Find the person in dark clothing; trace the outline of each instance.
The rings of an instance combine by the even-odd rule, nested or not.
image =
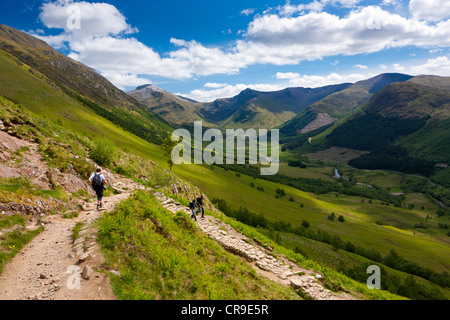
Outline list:
[[[97,197],[97,211],[98,209],[103,207],[102,199],[103,199],[105,187],[105,184],[107,184],[107,180],[106,179],[102,173],[102,169],[98,168],[95,173],[93,173],[89,179],[89,183],[91,183],[93,188],[96,193]]]
[[[202,194],[201,196],[197,198],[197,206],[198,210],[197,213],[202,213],[202,218],[204,218],[205,211],[204,210],[204,197]]]
[[[195,219],[195,221],[197,221],[196,214],[196,200],[194,200],[190,202],[190,209],[192,212],[191,219]]]

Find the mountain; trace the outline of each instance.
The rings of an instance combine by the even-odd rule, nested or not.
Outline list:
[[[435,203],[424,196],[414,195],[433,217],[433,224],[424,218],[426,212],[391,206],[387,210],[384,202],[402,204],[403,198],[394,196],[383,190],[364,188],[341,182],[299,177],[295,181],[255,179],[250,168],[241,165],[242,174],[210,166],[176,166],[171,174],[167,171],[167,158],[161,148],[149,142],[163,137],[171,127],[134,98],[126,96],[93,70],[59,54],[40,41],[15,30],[2,27],[0,38],[0,127],[1,133],[0,174],[8,166],[11,176],[1,176],[1,221],[0,268],[17,254],[19,263],[40,252],[20,250],[34,235],[42,250],[48,247],[52,256],[48,266],[54,273],[46,269],[43,275],[59,283],[61,261],[67,262],[67,251],[54,243],[62,241],[69,251],[78,243],[73,263],[80,263],[77,257],[94,252],[105,259],[84,260],[106,280],[110,280],[118,299],[272,299],[293,299],[305,297],[312,291],[320,295],[329,293],[322,286],[364,299],[396,299],[400,298],[380,290],[367,290],[367,263],[380,265],[392,292],[406,295],[413,299],[441,299],[447,297],[449,256],[444,230],[437,223],[447,224],[446,217],[437,217]],[[96,209],[84,189],[74,189],[74,176],[84,183],[95,167],[93,161],[103,166],[114,189],[106,195],[107,204],[101,220],[91,224],[85,217]],[[222,245],[202,233],[202,229],[182,213],[193,195],[205,194],[208,215],[215,213],[207,235],[221,240]],[[16,277],[33,279],[14,290],[21,297],[40,280],[25,269],[23,274],[5,273],[9,285]],[[31,299],[57,298],[54,288],[41,287]],[[265,273],[276,271],[270,279],[278,279],[287,286],[278,285],[259,275],[254,268],[263,268]],[[237,247],[233,235],[241,239],[245,236],[250,242],[259,244],[256,252],[243,241]],[[114,209],[113,205],[137,187],[141,189]],[[165,196],[174,191],[176,182],[179,192],[176,202]],[[36,220],[38,230],[30,234],[27,223]],[[91,282],[84,294],[93,288],[92,294],[98,296],[98,286]],[[80,229],[87,231],[84,251]],[[297,272],[292,263],[299,264],[307,273]],[[341,272],[363,280],[358,283],[345,276]],[[419,230],[412,226],[427,223],[427,229]],[[32,272],[41,258],[30,262]],[[285,280],[299,276],[291,286]],[[332,221],[332,211],[339,215],[339,220]],[[217,212],[214,202],[226,208]],[[98,240],[92,242],[90,236],[98,233]],[[277,260],[286,264],[281,272]],[[374,200],[363,204],[358,198]],[[248,264],[241,250],[253,262]],[[42,188],[34,182],[45,184],[47,188]],[[96,141],[99,135],[109,138]],[[65,223],[55,225],[63,217]],[[101,251],[92,251],[98,244]],[[192,265],[193,256],[199,263]],[[65,289],[57,293],[65,295]]]
[[[430,75],[421,75],[413,78],[408,81],[410,82],[426,86],[444,90],[450,90],[450,77],[445,77]]]
[[[192,126],[195,121],[205,121],[199,114],[199,110],[201,104],[193,100],[185,98],[175,95],[156,86],[151,84],[147,84],[136,88],[135,90],[128,92],[128,95],[132,97],[148,107],[153,112],[159,115],[172,125],[177,127],[189,125]],[[204,126],[214,127],[214,124],[205,122]]]
[[[149,109],[162,117],[174,126],[192,126],[194,121],[201,120],[208,127],[218,127],[224,129],[273,128],[282,126],[281,132],[288,136],[294,136],[300,133],[307,133],[327,126],[353,111],[366,102],[378,91],[390,83],[410,80],[411,76],[400,74],[383,74],[376,77],[353,84],[347,83],[316,88],[289,88],[274,92],[261,92],[250,89],[245,90],[235,97],[217,100],[211,103],[200,103],[186,98],[180,97],[161,89],[154,85],[147,85],[141,86],[127,93],[132,97],[146,105]]]
[[[392,169],[412,173],[422,173],[426,175],[434,174],[434,165],[439,162],[450,163],[450,100],[450,91],[417,84],[415,80],[407,82],[391,84],[379,92],[362,108],[346,121],[335,129],[327,138],[331,145],[353,149],[371,151],[370,154],[354,161],[353,165],[363,168],[376,168]],[[424,81],[422,76],[418,81]]]
[[[285,136],[295,136],[304,133],[308,133],[327,126],[349,114],[368,101],[373,95],[386,86],[392,83],[406,81],[412,78],[411,76],[402,74],[382,74],[370,79],[358,82],[340,91],[330,94],[319,101],[313,104],[307,109],[285,124],[281,129],[281,133]]]
[[[227,99],[220,99],[212,103],[204,104],[199,111],[203,118],[210,122],[216,123],[223,127],[230,128],[274,128],[293,118],[297,114],[307,108],[312,104],[335,92],[340,91],[350,86],[352,84],[341,84],[312,89],[310,88],[289,88],[275,92],[261,92],[249,89],[245,90],[235,97]]]
[[[75,121],[80,120],[79,115],[84,117],[88,114],[85,111],[81,112],[80,105],[90,110],[91,118],[99,116],[148,141],[156,143],[161,143],[171,130],[171,126],[145,106],[117,88],[94,70],[69,58],[55,50],[44,42],[23,32],[0,24],[0,58],[1,62],[0,83],[0,94],[17,103],[26,105],[33,111],[53,117],[57,116]],[[102,126],[92,129],[98,133]],[[45,99],[42,95],[46,95],[50,99]]]

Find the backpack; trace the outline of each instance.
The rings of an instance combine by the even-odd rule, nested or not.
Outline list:
[[[192,210],[195,209],[195,200],[191,201],[189,205],[190,205],[190,209]]]
[[[92,186],[95,188],[99,188],[103,186],[103,182],[100,174],[95,174],[95,175],[92,181]]]

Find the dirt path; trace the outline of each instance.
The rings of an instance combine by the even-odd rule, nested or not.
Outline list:
[[[5,267],[3,272],[0,276],[0,300],[115,300],[116,298],[111,289],[108,276],[103,273],[94,272],[102,263],[102,256],[97,252],[92,251],[88,258],[82,259],[74,253],[72,237],[73,229],[78,222],[87,222],[88,224],[98,218],[103,212],[112,210],[116,204],[125,200],[131,195],[132,189],[131,190],[104,199],[104,207],[102,211],[98,212],[95,204],[86,204],[77,219],[63,219],[58,215],[47,217],[42,221],[45,225],[45,230],[30,243],[11,261]],[[94,271],[89,281],[85,280],[77,275],[88,264]],[[79,279],[79,290],[75,285]]]

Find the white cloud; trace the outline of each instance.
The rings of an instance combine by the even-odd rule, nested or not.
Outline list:
[[[204,86],[204,87],[209,88],[223,88],[229,85],[225,83],[206,83]]]
[[[421,65],[415,66],[410,67],[409,70],[412,75],[419,75],[428,74],[442,76],[450,76],[450,57],[446,56],[441,56],[434,59],[430,59],[425,63]]]
[[[240,53],[249,56],[260,63],[270,63],[278,65],[287,64],[296,64],[304,60],[317,60],[328,56],[364,54],[378,52],[385,49],[397,47],[414,46],[425,47],[429,46],[446,47],[450,46],[450,21],[444,21],[434,25],[430,25],[423,21],[408,19],[384,10],[376,6],[372,6],[354,10],[347,16],[342,18],[326,12],[313,12],[296,17],[282,17],[274,14],[256,17],[249,26],[247,32],[247,41],[240,43],[238,49]]]
[[[319,12],[324,11],[325,7],[330,6],[350,8],[354,7],[360,2],[364,0],[314,0],[313,2],[296,5],[292,5],[289,1],[285,5],[279,6],[275,10],[279,15],[286,16],[291,16],[295,14],[302,13],[306,11]],[[267,14],[271,10],[264,12]]]
[[[280,72],[276,74],[276,78],[279,79],[296,79],[300,77],[300,74],[296,73],[290,73],[292,72],[284,73],[280,73]]]
[[[354,65],[353,68],[362,69],[368,69],[368,66],[366,65],[356,64],[358,65]]]
[[[438,21],[450,17],[450,1],[446,0],[411,0],[409,6],[412,16],[417,19],[424,19],[432,21]]]
[[[62,29],[73,34],[77,38],[84,38],[88,37],[114,35],[129,34],[139,31],[135,28],[132,28],[126,21],[126,19],[112,4],[102,3],[75,2],[67,0],[54,2],[48,2],[43,4],[41,8],[40,20],[49,28],[53,28]],[[80,23],[79,28],[69,28],[68,20],[71,16],[71,8],[76,8],[79,13]]]
[[[398,6],[400,5],[402,0],[383,0],[382,5],[385,6]]]
[[[376,75],[372,73],[358,74],[360,73],[348,74],[342,74],[332,73],[326,76],[314,75],[303,75],[297,78],[291,79],[289,83],[290,86],[297,87],[315,88],[324,86],[331,85],[346,83],[353,83],[373,77]]]
[[[271,13],[256,16],[250,24],[244,34],[227,48],[206,46],[194,40],[190,41],[173,38],[169,40],[176,48],[162,56],[151,47],[131,36],[139,31],[130,25],[124,15],[112,5],[104,3],[73,2],[73,0],[60,0],[52,2],[47,2],[42,5],[40,19],[49,28],[62,29],[61,34],[54,36],[35,35],[57,48],[68,48],[71,57],[88,65],[98,71],[119,87],[132,86],[150,82],[146,78],[157,76],[175,79],[182,79],[219,74],[237,74],[249,66],[259,64],[284,65],[296,65],[303,61],[310,61],[332,56],[366,54],[377,52],[391,48],[413,46],[439,49],[450,46],[450,20],[430,24],[423,20],[419,21],[417,17],[423,17],[425,9],[419,6],[423,1],[411,0],[411,11],[415,13],[415,18],[407,18],[389,12],[377,6],[359,7],[361,0],[317,0],[298,6],[293,6],[289,3],[278,9],[277,14]],[[67,27],[68,9],[71,5],[78,5],[80,12],[81,24],[79,29],[71,29]],[[279,73],[277,79],[295,80],[310,87],[317,83],[315,79],[295,74]],[[341,16],[321,11],[328,6],[338,6],[351,8],[347,16]],[[232,93],[244,85],[217,87],[217,96]],[[316,78],[321,81],[334,81],[332,76]],[[207,90],[200,90],[195,94],[208,96]],[[267,85],[252,85],[256,88],[261,88]],[[362,64],[357,68],[364,69]]]
[[[243,10],[239,13],[242,15],[248,16],[254,13],[255,11],[255,9],[253,8],[248,8]]]
[[[401,64],[393,64],[393,69],[397,72],[403,72],[407,69],[405,67],[400,65]]]

